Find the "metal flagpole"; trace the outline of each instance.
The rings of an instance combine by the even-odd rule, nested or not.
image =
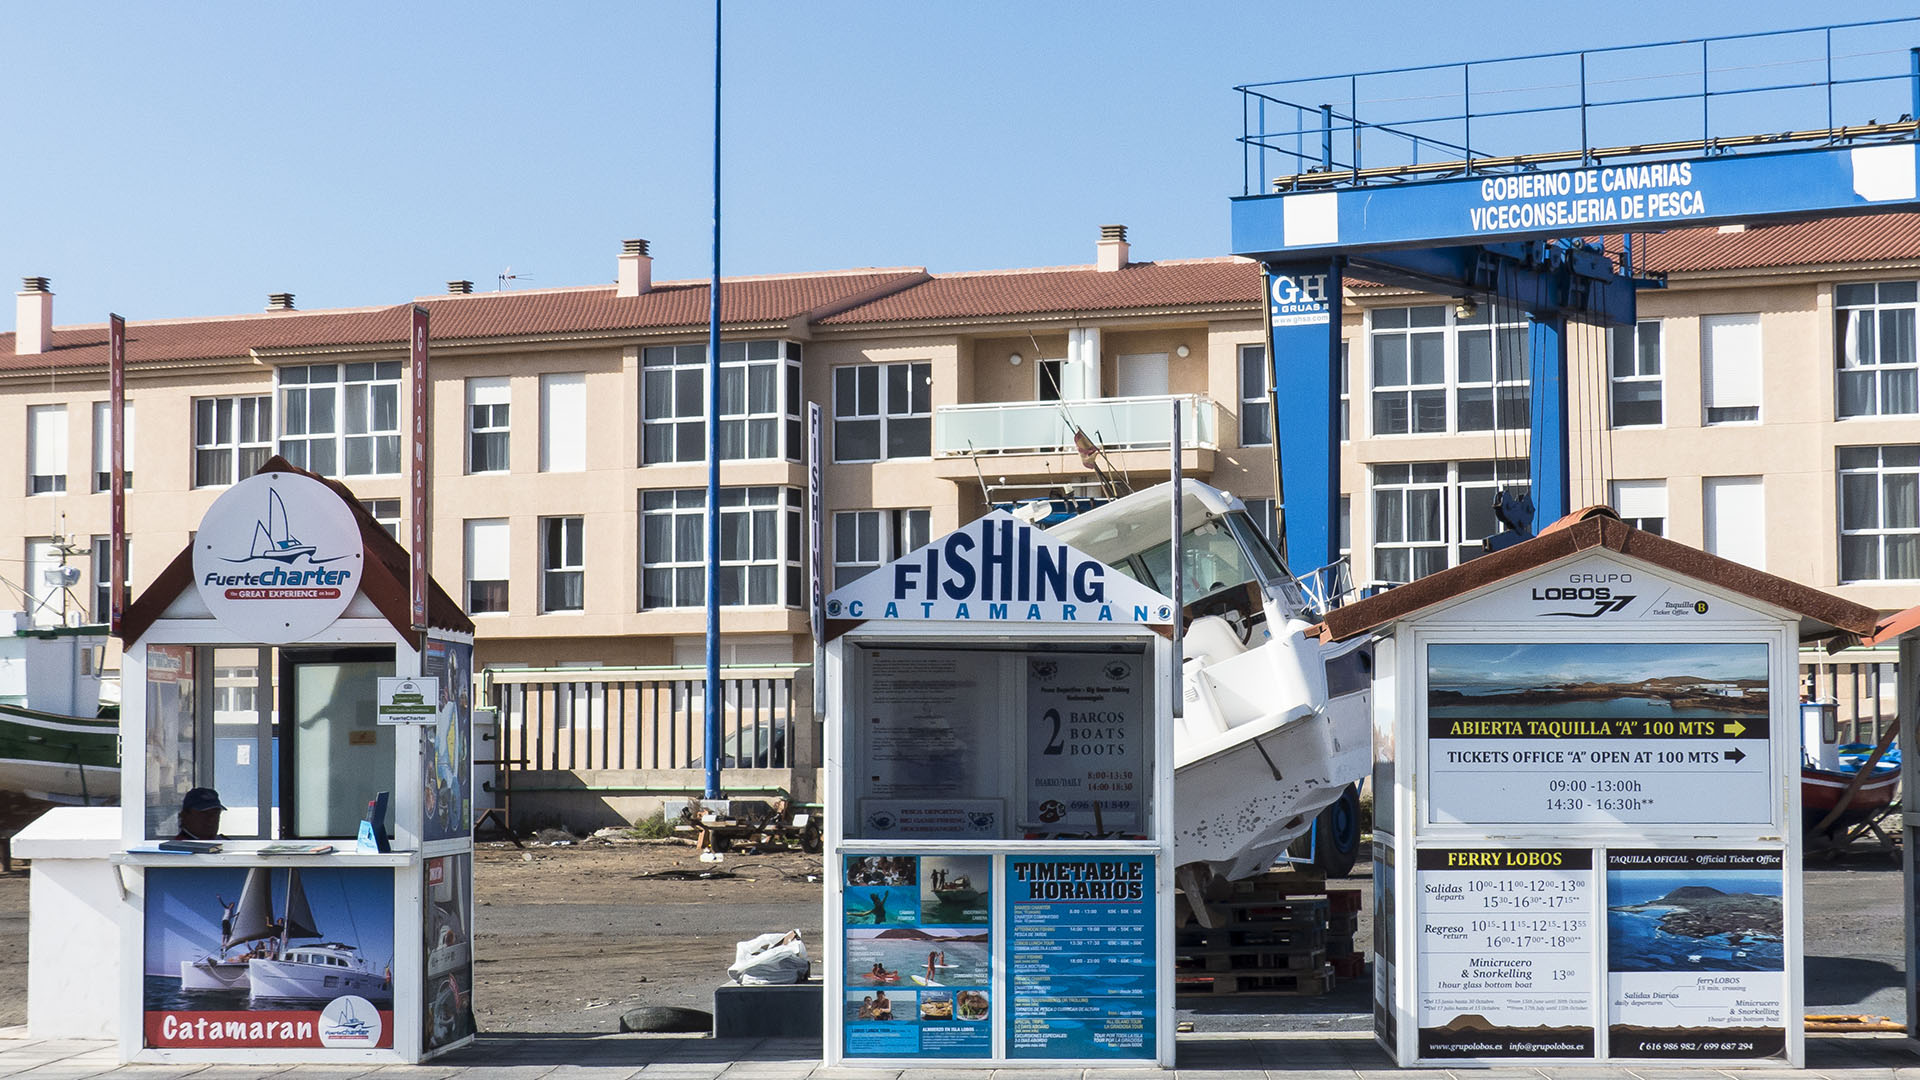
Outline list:
[[[719,669],[719,611],[720,477],[718,427],[720,415],[721,235],[721,58],[722,0],[715,0],[712,275],[710,292],[709,354],[707,367],[708,393],[706,424],[708,470],[706,500],[706,579],[705,678],[704,691],[705,772],[704,799],[720,798],[721,688]]]

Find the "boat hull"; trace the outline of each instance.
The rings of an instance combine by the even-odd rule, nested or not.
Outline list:
[[[1835,807],[1855,778],[1855,774],[1803,767],[1801,784],[1803,821],[1809,829],[1819,824]],[[1830,829],[1855,825],[1891,805],[1899,789],[1900,769],[1881,770],[1861,784],[1846,808]]]
[[[65,716],[13,705],[0,704],[0,790],[14,791],[47,802],[104,806],[119,801],[119,721]]]
[[[254,959],[249,964],[250,997],[254,999],[323,1002],[347,995],[356,995],[377,1003],[391,1001],[391,991],[380,974],[352,969],[280,960]]]
[[[180,965],[180,989],[185,992],[249,991],[249,960],[215,961],[204,959],[200,961],[183,961]]]

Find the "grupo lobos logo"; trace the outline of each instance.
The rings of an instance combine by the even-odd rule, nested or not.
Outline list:
[[[333,999],[322,1011],[317,1033],[323,1048],[371,1048],[379,1045],[383,1031],[383,1020],[371,1002],[359,996],[347,995]]]
[[[267,643],[300,641],[321,632],[338,618],[358,590],[364,558],[362,538],[352,512],[335,492],[316,479],[295,473],[275,472],[255,475],[229,489],[208,510],[194,539],[193,562],[196,586],[211,615],[243,639]]]

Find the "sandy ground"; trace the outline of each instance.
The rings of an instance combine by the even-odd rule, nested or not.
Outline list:
[[[763,932],[802,929],[820,964],[822,905],[819,857],[790,852],[757,856],[734,853],[718,867],[700,863],[691,848],[672,843],[608,844],[589,842],[571,847],[482,845],[477,862],[476,1007],[483,1030],[499,1032],[611,1032],[625,1009],[646,1003],[710,1008],[713,988],[723,982],[735,941]],[[1883,856],[1806,867],[1807,1012],[1869,1012],[1900,1018],[1904,1010],[1900,875],[1897,866]],[[1180,1016],[1203,1032],[1263,1030],[1366,1030],[1370,1025],[1368,982],[1354,979],[1322,997],[1181,998]],[[0,874],[0,956],[13,958],[0,982],[0,1026],[25,1023],[27,871]],[[1361,942],[1369,940],[1371,890],[1364,862],[1350,883],[1363,891]],[[708,870],[733,876],[702,878]]]

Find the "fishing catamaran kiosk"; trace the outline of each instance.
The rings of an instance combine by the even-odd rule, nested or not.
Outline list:
[[[1539,537],[1329,613],[1323,627],[1331,640],[1375,633],[1375,1013],[1377,1038],[1402,1066],[1577,1062],[1804,1065],[1797,656],[1804,642],[1849,643],[1877,632],[1877,611],[1638,530],[1599,507],[1563,521]]]
[[[425,631],[414,626],[407,553],[344,488],[275,459],[212,503],[192,541],[123,615],[124,765],[119,834],[105,895],[80,898],[117,918],[118,953],[82,977],[33,982],[35,1015],[112,1008],[123,1061],[416,1063],[472,1038],[471,621],[438,587],[427,581]],[[194,788],[215,788],[222,806],[218,852],[166,852],[185,795]],[[35,911],[34,936],[91,933],[79,917]],[[377,834],[358,840],[371,803],[386,813]]]
[[[825,1057],[831,1064],[980,1066],[1057,1064],[1171,1066],[1173,1058],[1172,963],[1172,734],[1173,601],[1004,512],[994,512],[837,590],[826,599],[827,757],[826,922],[838,939],[826,947]]]

